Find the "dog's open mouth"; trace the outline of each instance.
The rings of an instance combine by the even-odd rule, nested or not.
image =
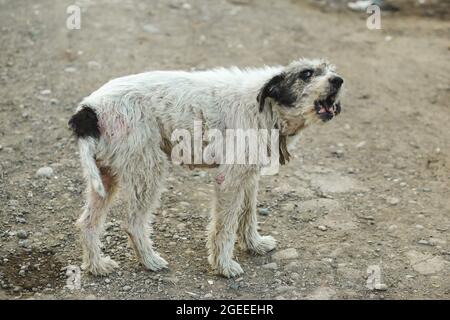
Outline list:
[[[327,121],[332,119],[335,116],[339,114],[341,110],[341,106],[339,101],[336,101],[336,94],[330,94],[324,99],[315,101],[315,108],[316,112],[323,121]]]

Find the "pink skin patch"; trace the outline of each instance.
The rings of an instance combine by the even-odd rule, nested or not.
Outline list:
[[[128,123],[127,123],[123,117],[124,116],[116,116],[108,126],[106,124],[107,122],[105,118],[107,115],[103,114],[100,116],[99,123],[99,129],[102,135],[110,140],[114,138],[119,138],[128,134],[130,130]]]
[[[216,182],[220,185],[224,182],[225,178],[225,175],[222,173],[221,173],[217,175],[215,179],[216,179]]]

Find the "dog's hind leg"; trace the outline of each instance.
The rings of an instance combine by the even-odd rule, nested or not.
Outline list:
[[[257,228],[256,203],[257,203],[257,181],[253,184],[248,184],[244,190],[245,197],[244,202],[243,211],[240,217],[239,221],[238,234],[240,247],[258,254],[264,254],[274,249],[276,245],[276,240],[270,236],[262,236],[258,233]]]
[[[114,268],[118,266],[117,263],[108,257],[102,255],[100,237],[103,230],[103,226],[110,203],[116,191],[116,180],[109,168],[104,168],[100,167],[100,174],[106,193],[105,197],[101,197],[97,191],[95,191],[91,183],[88,183],[87,192],[87,201],[84,210],[76,225],[80,228],[81,234],[81,238],[83,249],[83,263],[82,268],[90,272],[95,275],[105,275],[113,271]]]
[[[139,157],[131,156],[129,168],[124,174],[124,185],[128,199],[129,204],[128,223],[126,230],[130,240],[130,243],[134,249],[139,260],[148,270],[157,271],[166,268],[168,264],[153,248],[152,242],[150,238],[152,230],[151,226],[152,212],[158,207],[165,174],[167,170],[167,163],[166,156],[160,149],[142,150],[139,153]]]

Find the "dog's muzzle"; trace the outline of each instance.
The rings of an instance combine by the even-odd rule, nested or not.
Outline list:
[[[338,115],[341,111],[341,105],[339,101],[336,101],[336,98],[343,83],[343,79],[339,77],[335,77],[330,80],[330,93],[323,99],[316,100],[314,103],[315,110],[320,119],[325,122],[331,120],[333,117]]]

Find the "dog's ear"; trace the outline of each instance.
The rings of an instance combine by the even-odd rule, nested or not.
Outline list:
[[[284,76],[285,75],[281,74],[275,76],[268,81],[262,88],[259,93],[257,97],[257,102],[259,102],[259,111],[262,112],[264,108],[265,103],[265,99],[268,97],[278,100],[279,97],[281,92],[280,83],[284,80]]]

